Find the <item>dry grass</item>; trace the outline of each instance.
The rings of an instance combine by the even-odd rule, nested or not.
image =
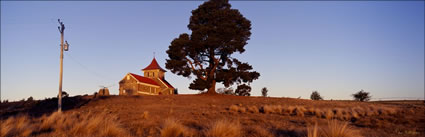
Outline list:
[[[1,136],[28,136],[32,134],[47,134],[47,136],[61,136],[65,135],[70,136],[108,136],[112,137],[117,136],[128,136],[127,131],[120,127],[120,126],[113,117],[102,113],[94,114],[85,114],[81,115],[77,113],[61,113],[55,112],[48,116],[42,116],[41,118],[31,119],[26,116],[21,116],[17,118],[12,117],[6,120],[2,127]],[[31,120],[35,122],[30,123]]]
[[[29,117],[23,122],[18,122],[18,116],[12,117],[9,109],[6,116],[2,108],[12,108],[19,105],[1,104],[0,116],[4,118],[11,117],[2,121],[0,136],[39,136],[43,137],[50,136],[127,136],[156,137],[161,136],[230,136],[253,137],[288,136],[323,136],[325,130],[331,133],[345,133],[345,130],[358,129],[362,136],[419,136],[425,133],[423,126],[424,107],[422,101],[415,104],[393,104],[389,102],[382,103],[368,102],[336,101],[315,101],[281,98],[266,98],[226,96],[204,96],[180,95],[178,96],[162,96],[128,97],[116,96],[92,101],[78,108],[67,110],[61,114],[53,113],[38,118]],[[328,126],[326,117],[330,119],[338,119],[339,128],[329,128],[334,126]],[[220,122],[228,124],[220,124],[219,119],[238,120],[238,122]],[[174,122],[164,122],[169,117],[177,118]],[[151,105],[128,105],[130,104],[153,104]],[[317,121],[317,128],[312,122],[313,121]],[[173,101],[171,106],[167,99]],[[408,110],[414,110],[414,114]],[[349,124],[343,123],[349,120]]]
[[[245,113],[246,112],[246,108],[244,107],[239,107],[238,112]]]
[[[239,108],[237,105],[231,105],[229,108],[230,111],[234,112],[238,112]]]
[[[273,137],[273,134],[272,134],[266,129],[262,127],[258,126],[250,126],[245,128],[245,132],[244,136],[251,137]]]
[[[286,110],[285,108],[285,112],[288,114],[292,114],[296,108],[297,107],[291,106],[289,106],[289,108],[288,106]]]
[[[250,106],[249,108],[248,106],[248,110],[247,108],[248,112],[254,113],[258,113],[259,111],[259,109],[255,106]]]
[[[348,127],[348,123],[346,122],[340,122],[334,119],[332,120],[328,120],[327,126],[320,128],[320,132],[317,122],[312,128],[311,126],[307,127],[307,137],[356,137],[360,136],[356,131]]]
[[[321,110],[316,108],[315,110],[314,108],[314,114],[315,114],[317,118],[324,118],[325,117],[325,113]]]
[[[224,120],[221,120],[217,121],[213,124],[211,126],[205,133],[205,136],[210,137],[240,137],[242,133],[241,132],[241,126],[239,122],[233,121]]]
[[[178,121],[174,119],[166,119],[161,128],[160,132],[160,136],[163,137],[188,137],[193,136],[185,126],[183,125]]]
[[[315,127],[307,127],[307,137],[318,137],[318,126],[317,121],[314,126]]]
[[[304,117],[304,112],[308,109],[306,109],[302,106],[296,106],[295,109],[296,107],[295,112],[295,114],[298,116]]]
[[[335,114],[331,111],[333,110],[328,109],[326,112],[325,118],[328,119],[332,119],[334,115]]]
[[[33,131],[31,130],[33,129],[32,126],[29,121],[31,120],[26,116],[25,115],[23,116],[11,117],[4,121],[1,121],[1,125],[0,134],[1,137],[12,136],[24,136],[22,137],[30,136]]]
[[[269,114],[273,113],[273,109],[272,106],[266,105],[262,107],[261,108],[262,112],[266,114]]]
[[[141,117],[143,118],[141,119],[148,119],[149,117],[149,112],[148,111],[144,111]]]
[[[346,122],[340,122],[334,119],[335,120],[328,120],[328,125],[324,128],[322,128],[322,131],[320,135],[324,137],[354,137],[359,135],[353,130],[348,127],[348,123]]]

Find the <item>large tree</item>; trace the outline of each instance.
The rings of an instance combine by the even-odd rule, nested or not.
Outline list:
[[[207,88],[207,93],[216,94],[215,87],[217,82],[223,83],[226,88],[234,84],[250,83],[261,75],[257,71],[252,71],[252,66],[247,63],[243,63],[230,55],[236,52],[242,53],[246,50],[244,48],[251,35],[251,22],[243,16],[237,9],[231,9],[231,6],[227,0],[211,0],[200,5],[197,9],[193,10],[188,27],[192,32],[191,34],[184,33],[172,41],[167,52],[169,59],[166,60],[166,67],[173,73],[186,77],[197,76],[188,88],[203,91]]]

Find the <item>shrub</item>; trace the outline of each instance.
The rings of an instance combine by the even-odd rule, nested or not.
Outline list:
[[[33,98],[32,96],[31,96],[26,100],[30,102],[35,100]]]
[[[266,114],[270,114],[275,113],[280,114],[282,111],[282,107],[279,105],[266,105],[261,108],[261,112],[262,112]]]
[[[323,99],[319,93],[318,91],[313,91],[310,97],[312,100],[323,100]]]
[[[348,123],[346,122],[340,122],[336,120],[328,120],[328,124],[324,128],[320,128],[320,131],[316,122],[314,126],[315,127],[307,127],[307,136],[310,137],[319,137],[317,136],[324,137],[351,137],[358,136],[358,133],[354,130],[348,127]]]
[[[288,106],[290,107],[286,107],[288,108],[284,111],[290,115],[293,113],[294,113],[294,112],[296,108],[297,107],[292,106]]]
[[[336,120],[328,120],[328,123],[327,127],[323,128],[321,134],[324,137],[352,137],[356,135],[355,131],[349,128],[347,122],[340,122]]]
[[[244,107],[239,107],[239,108],[238,112],[245,113],[246,112],[246,108]]]
[[[363,101],[361,102],[365,101],[369,101],[371,97],[369,94],[369,92],[365,92],[364,90],[360,90],[360,91],[354,94],[352,94],[352,95],[354,99],[354,100],[359,101]]]
[[[325,117],[325,116],[324,112],[319,109],[315,108],[317,109],[314,109],[314,114],[315,114],[317,118],[320,118]]]
[[[263,87],[261,91],[263,97],[267,97],[268,91],[269,90],[265,87]]]
[[[190,136],[187,128],[182,125],[179,121],[172,119],[166,119],[161,128],[160,132],[160,136],[163,137],[181,137]]]
[[[244,84],[237,86],[237,89],[235,90],[235,94],[239,96],[250,96],[251,88],[251,87],[245,84]]]
[[[299,116],[303,117],[304,116],[304,112],[307,110],[302,106],[296,106],[295,109],[295,111],[294,111],[297,116]]]
[[[234,112],[238,112],[239,108],[237,105],[231,105],[229,108],[229,110]]]
[[[325,115],[326,119],[332,119],[334,115],[335,114],[331,111],[333,110],[328,109],[326,113],[326,117]]]
[[[252,106],[248,107],[248,112],[254,113],[258,113],[259,111],[259,109],[255,106]]]
[[[240,137],[241,135],[241,126],[239,122],[231,122],[227,120],[220,120],[218,121],[217,121],[213,124],[211,126],[205,133],[206,136],[209,137]]]

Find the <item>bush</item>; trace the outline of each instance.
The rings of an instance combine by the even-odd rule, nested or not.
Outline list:
[[[229,108],[230,111],[237,112],[239,111],[239,107],[236,105],[231,105]]]
[[[318,91],[313,91],[310,97],[312,100],[323,100],[323,99],[319,93]]]
[[[252,113],[258,113],[259,111],[259,109],[255,106],[250,106],[249,108],[248,106],[248,111]]]
[[[190,135],[189,134],[188,129],[184,126],[178,121],[173,119],[166,119],[162,126],[162,127],[160,131],[161,137],[179,137],[192,136]]]
[[[360,91],[354,94],[352,94],[352,95],[354,99],[354,100],[359,101],[363,101],[361,102],[365,101],[369,101],[371,97],[369,94],[369,92],[365,92],[364,90],[360,90]]]
[[[31,96],[26,100],[30,102],[35,100],[33,98],[32,96]]]
[[[241,135],[241,126],[239,122],[232,122],[225,120],[220,120],[216,122],[215,122],[205,133],[207,137],[240,137]]]
[[[243,85],[239,85],[235,91],[236,95],[241,96],[250,96],[251,88],[251,87],[245,84],[241,84]]]
[[[263,97],[267,97],[268,91],[269,90],[265,87],[263,87],[261,91]]]
[[[328,120],[328,126],[322,129],[322,134],[320,134],[324,137],[353,137],[357,135],[356,131],[348,127],[348,123],[346,122],[340,122],[336,120]]]
[[[62,98],[70,97],[69,96],[69,94],[67,92],[63,91],[62,92]],[[56,96],[59,97],[59,95]]]
[[[328,120],[328,124],[319,131],[319,128],[316,122],[313,127],[307,127],[307,137],[349,137],[359,136],[357,131],[352,129],[348,127],[348,123],[346,122],[339,122],[336,120]]]

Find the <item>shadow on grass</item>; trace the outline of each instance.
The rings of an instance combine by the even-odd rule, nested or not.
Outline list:
[[[33,117],[39,117],[45,114],[49,114],[55,111],[57,111],[58,107],[58,99],[56,98],[48,98],[43,100],[25,101],[10,102],[6,103],[1,103],[0,108],[0,119],[6,119],[11,116],[14,116],[20,114],[28,114],[28,116]],[[64,111],[73,109],[78,108],[86,104],[92,100],[91,97],[87,96],[75,96],[73,97],[64,97],[62,100],[62,110]]]
[[[272,131],[275,135],[275,136],[284,137],[303,137],[306,135],[303,135],[303,134],[293,130],[292,130],[276,129]]]

